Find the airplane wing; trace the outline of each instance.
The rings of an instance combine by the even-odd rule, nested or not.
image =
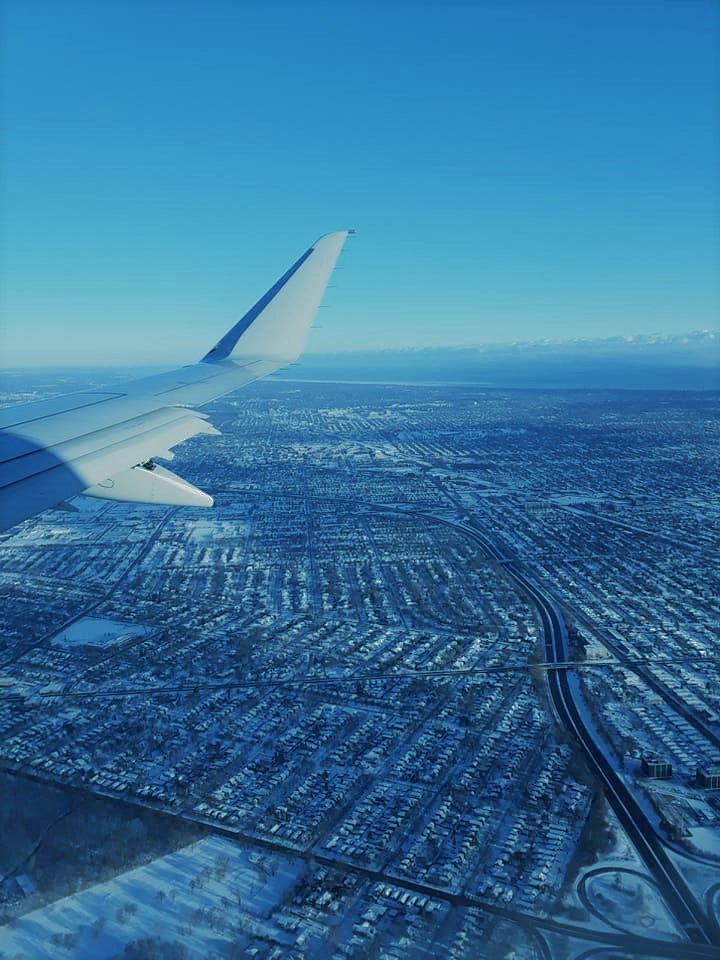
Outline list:
[[[212,506],[212,497],[154,462],[151,458],[172,459],[171,447],[199,433],[218,434],[207,418],[193,408],[259,379],[297,359],[302,351],[307,334],[345,240],[352,230],[327,234],[312,245],[198,363],[174,371],[129,382],[109,389],[81,392],[0,410],[0,531],[78,494],[135,502]]]

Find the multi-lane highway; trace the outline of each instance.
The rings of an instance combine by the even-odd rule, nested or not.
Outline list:
[[[592,729],[586,722],[575,700],[568,668],[568,642],[566,625],[556,602],[547,592],[539,587],[514,562],[508,562],[502,551],[485,534],[468,524],[461,524],[435,517],[442,522],[460,529],[477,543],[490,558],[501,563],[509,575],[537,609],[542,624],[548,665],[548,680],[551,697],[560,722],[574,735],[584,752],[589,766],[604,785],[607,798],[640,856],[656,881],[677,921],[685,931],[690,942],[720,946],[720,928],[704,911],[668,854],[647,815],[595,739]]]

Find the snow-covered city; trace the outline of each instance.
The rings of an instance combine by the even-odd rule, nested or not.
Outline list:
[[[124,504],[80,498],[0,534],[2,626],[0,637],[0,957],[109,958],[491,958],[717,957],[720,940],[720,741],[718,393],[689,392],[489,390],[482,387],[311,383],[276,380],[259,383],[206,408],[221,437],[194,439],[177,449],[172,468],[216,498],[212,510]],[[8,381],[2,400],[10,404],[74,388],[74,380],[36,385],[19,374]]]

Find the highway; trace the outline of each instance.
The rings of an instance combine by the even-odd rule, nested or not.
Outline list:
[[[504,570],[537,610],[541,621],[545,646],[545,663],[536,664],[547,671],[550,695],[559,720],[575,737],[584,753],[590,768],[603,784],[609,801],[624,828],[664,895],[672,912],[686,932],[689,942],[685,944],[659,941],[597,931],[585,931],[572,924],[533,916],[524,918],[515,911],[484,903],[482,899],[459,893],[452,893],[381,870],[345,862],[316,850],[298,852],[326,865],[354,872],[371,880],[394,883],[421,893],[446,899],[454,905],[478,907],[489,914],[517,922],[523,919],[542,930],[611,945],[617,949],[634,950],[633,955],[653,957],[719,957],[720,930],[704,911],[669,857],[666,849],[647,816],[594,739],[594,735],[575,703],[571,681],[574,671],[587,666],[570,662],[566,626],[561,612],[553,597],[534,583],[520,568],[519,564],[482,532],[473,526],[430,514],[398,510],[452,527],[471,539]],[[489,671],[518,671],[528,667],[498,664],[481,668],[426,670],[362,675],[299,677],[229,681],[190,681],[164,686],[76,691],[64,690],[33,691],[34,696],[71,698],[165,695],[201,688],[259,687],[316,684],[356,683],[374,679],[396,681],[406,677],[451,677],[464,674],[472,675]],[[243,839],[272,849],[299,854],[296,849],[252,835]],[[214,822],[210,825],[214,832],[235,838],[242,837],[237,831],[224,829]],[[153,541],[151,537],[135,564],[147,551]],[[606,664],[593,664],[592,669],[602,669]],[[73,620],[87,615],[87,609]],[[17,695],[9,693],[7,699],[15,699]]]
[[[607,798],[640,856],[662,891],[671,910],[691,942],[706,945],[720,945],[720,931],[715,923],[707,916],[671,859],[646,814],[595,740],[575,702],[570,682],[567,630],[558,606],[549,594],[535,585],[514,563],[509,563],[495,544],[472,526],[440,520],[463,531],[480,545],[491,558],[499,562],[537,609],[540,615],[546,647],[546,661],[558,668],[548,668],[548,683],[554,707],[561,722],[574,735],[584,752],[588,765],[604,785]]]
[[[566,610],[570,610],[573,618],[580,622],[610,650],[619,662],[633,670],[645,683],[688,723],[692,726],[715,747],[720,749],[720,738],[697,714],[693,709],[683,702],[677,694],[656,678],[649,666],[661,666],[675,662],[683,662],[698,663],[698,658],[687,657],[681,658],[646,658],[640,659],[627,652],[624,644],[599,627],[584,613],[566,605]]]

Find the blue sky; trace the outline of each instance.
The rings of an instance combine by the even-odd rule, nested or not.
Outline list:
[[[717,57],[720,6],[703,0],[510,0],[467,3],[393,2],[92,2],[5,0],[2,61],[2,301],[0,365],[187,363],[199,357],[320,233],[348,226],[358,230],[307,346],[311,351],[492,343],[515,340],[682,332],[718,326],[720,238]]]

